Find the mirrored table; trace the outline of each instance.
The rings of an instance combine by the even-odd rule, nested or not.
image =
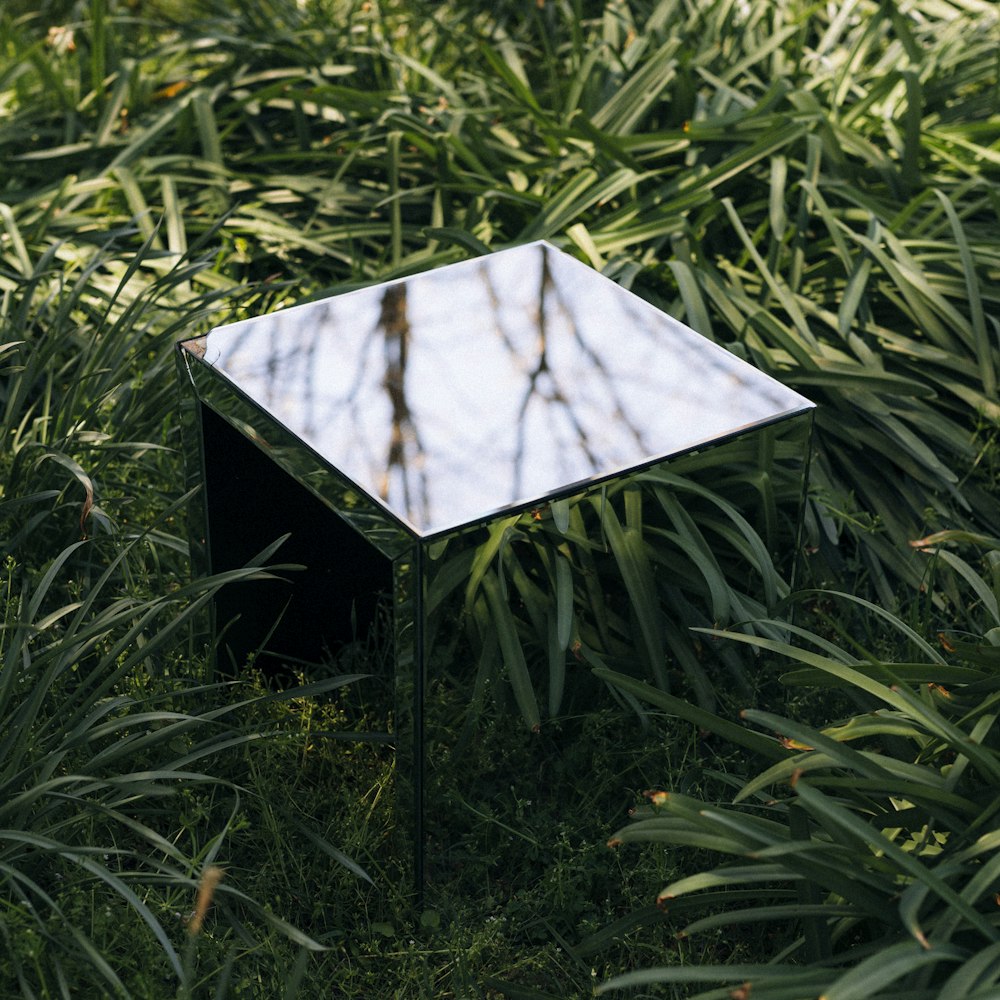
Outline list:
[[[609,552],[609,516],[627,534],[636,529],[636,495],[676,519],[666,495],[677,471],[696,476],[710,451],[748,474],[732,477],[738,491],[764,474],[784,489],[795,508],[812,405],[808,400],[566,253],[542,241],[224,326],[180,345],[186,423],[201,456],[194,477],[204,484],[203,523],[194,540],[212,572],[242,566],[274,540],[288,536],[273,558],[305,567],[273,581],[227,587],[216,602],[221,657],[238,666],[253,655],[262,666],[316,662],[385,621],[391,630],[394,733],[401,812],[412,825],[417,882],[424,884],[424,844],[442,840],[424,822],[439,760],[461,747],[484,712],[506,709],[535,731],[572,705],[581,649],[601,651],[602,633],[585,606],[591,550]],[[656,683],[666,683],[670,624],[644,617],[637,652]],[[621,590],[634,599],[636,583],[626,582]],[[698,488],[678,495],[698,503]],[[604,627],[603,647],[616,644]]]

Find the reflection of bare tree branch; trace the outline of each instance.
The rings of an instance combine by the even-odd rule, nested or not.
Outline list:
[[[355,370],[346,390],[342,396],[335,397],[331,395],[329,407],[331,421],[335,423],[340,413],[346,413],[353,433],[352,440],[356,442],[359,449],[367,452],[368,435],[365,418],[370,402],[365,388],[367,379],[375,364],[371,357],[377,351],[378,327],[376,326],[365,334],[354,359],[355,363]]]
[[[567,302],[556,285],[555,295],[559,302],[560,307],[568,319],[575,339],[580,346],[584,356],[590,360],[595,371],[602,376],[605,390],[614,407],[614,418],[630,433],[642,452],[649,453],[649,448],[644,441],[642,431],[629,420],[626,408],[617,391],[617,382],[613,373],[609,372],[602,358],[585,340],[582,333],[582,325],[578,324],[573,307]],[[641,320],[636,323],[635,329],[640,330],[644,327]]]
[[[496,291],[489,268],[484,264],[479,270],[491,308],[491,316],[493,320],[494,330],[511,355],[516,359],[521,356],[521,352],[514,341],[510,336],[501,321],[502,302]]]
[[[317,337],[313,336],[308,341],[305,347],[301,361],[304,367],[304,384],[302,401],[304,414],[304,432],[308,435],[314,435],[318,426],[316,407],[317,400],[316,383],[316,377]]]
[[[557,373],[549,365],[547,336],[550,319],[559,314],[566,320],[573,338],[590,364],[585,396],[590,401],[600,385],[600,393],[612,404],[611,418],[634,439],[643,454],[649,451],[641,429],[630,419],[615,376],[608,368],[603,358],[587,341],[584,334],[587,324],[578,320],[574,304],[569,301],[552,274],[549,253],[543,249],[539,255],[541,263],[541,278],[535,312],[530,324],[538,333],[537,350],[528,355],[509,334],[501,320],[502,302],[494,287],[488,267],[483,266],[481,275],[491,307],[495,332],[520,368],[529,356],[534,366],[525,372],[528,383],[518,412],[515,449],[512,462],[513,496],[522,495],[523,474],[528,461],[526,435],[530,430],[526,415],[535,399],[546,405],[551,414],[560,409],[575,435],[565,444],[569,450],[582,452],[595,473],[602,468],[608,457],[593,452],[587,426],[588,414],[580,415],[574,403],[574,387],[560,384]],[[558,424],[550,418],[550,427]],[[644,324],[639,322],[636,329],[642,329]]]
[[[538,398],[549,403],[561,406],[578,436],[577,444],[595,470],[599,467],[599,458],[591,451],[587,430],[574,412],[570,398],[557,383],[550,368],[548,358],[548,317],[547,302],[550,293],[558,294],[553,282],[547,253],[543,252],[535,324],[538,334],[535,366],[528,374],[528,383],[518,412],[516,438],[513,467],[513,494],[516,498],[523,493],[521,478],[525,460],[525,435],[528,424],[526,414],[533,399]],[[546,383],[550,388],[546,392]]]
[[[407,399],[405,382],[410,334],[405,283],[388,285],[383,295],[378,327],[383,331],[386,367],[383,385],[389,397],[391,408],[391,433],[385,472],[380,488],[382,500],[388,500],[390,480],[394,472],[398,472],[403,490],[403,499],[407,513],[413,514],[416,499],[411,491],[408,446],[412,444],[417,455],[421,452],[419,437]],[[429,509],[429,501],[426,479],[418,467],[420,513],[417,520],[425,520]]]

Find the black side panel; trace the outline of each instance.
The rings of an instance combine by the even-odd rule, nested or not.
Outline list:
[[[281,662],[288,658],[315,662],[342,643],[364,637],[373,622],[380,596],[392,594],[392,563],[313,494],[267,458],[266,454],[204,404],[202,410],[209,557],[213,573],[240,567],[286,532],[291,535],[268,562],[301,564],[306,569],[279,573],[283,580],[245,582],[226,586],[216,598],[216,625],[224,637],[218,652],[219,668],[226,673],[260,649],[273,627],[274,631],[258,661],[268,674],[282,674]]]

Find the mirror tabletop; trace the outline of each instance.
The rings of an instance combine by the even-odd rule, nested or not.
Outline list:
[[[422,535],[431,535],[545,500],[810,409],[813,403],[566,253],[540,241],[390,282],[338,295],[222,327],[182,345],[354,483]]]

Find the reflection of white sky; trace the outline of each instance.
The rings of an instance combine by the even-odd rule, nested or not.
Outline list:
[[[540,243],[426,273],[405,281],[410,338],[404,390],[412,419],[403,466],[390,470],[386,499],[391,507],[425,532],[463,523],[506,504],[539,499],[562,486],[665,457],[810,404],[799,396],[574,259]],[[335,466],[377,496],[385,487],[393,411],[385,387],[386,343],[379,321],[385,286],[350,293],[219,329],[209,335],[206,359]],[[544,291],[547,370],[530,383],[539,366],[541,343],[540,312],[543,254],[547,254],[552,282]]]

